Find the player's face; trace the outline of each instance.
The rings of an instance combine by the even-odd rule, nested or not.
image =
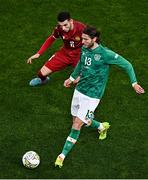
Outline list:
[[[71,20],[66,20],[62,22],[58,22],[58,23],[62,29],[63,31],[68,32],[70,31],[72,27],[71,22]]]
[[[94,41],[95,43],[94,39],[91,39],[89,35],[83,33],[82,36],[82,41],[83,45],[87,48],[92,48],[94,45]]]

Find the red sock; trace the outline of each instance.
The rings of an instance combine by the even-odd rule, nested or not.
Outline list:
[[[41,71],[39,71],[37,75],[38,75],[38,76],[42,81],[46,80],[47,76],[43,76]]]

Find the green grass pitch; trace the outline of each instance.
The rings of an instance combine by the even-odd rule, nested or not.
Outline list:
[[[13,178],[18,179],[65,179],[69,178],[113,179],[119,178],[130,179],[141,179],[148,178],[148,140],[147,136],[148,130],[148,98],[147,94],[148,88],[148,19],[148,0],[90,0],[16,0],[0,0],[0,106],[0,178],[5,179]],[[44,63],[62,44],[60,39],[38,59],[31,65],[26,64],[26,60],[37,51],[47,37],[52,31],[56,23],[56,16],[58,12],[65,10],[70,11],[73,18],[101,29],[102,33],[103,44],[118,53],[122,55],[133,64],[139,83],[145,88],[146,94],[139,96],[133,91],[127,76],[123,71],[113,65],[110,70],[110,76],[104,96],[96,112],[96,119],[103,121],[110,121],[111,127],[107,139],[100,142],[97,137],[97,132],[90,128],[83,128],[78,142],[66,159],[62,169],[54,169],[54,162],[57,156],[60,152],[71,127],[70,103],[74,88],[67,89],[63,87],[63,82],[69,76],[72,71],[71,67],[52,75],[51,80],[46,86],[31,88],[28,84],[31,79],[36,76],[36,73]],[[24,153],[30,150],[34,150],[41,156],[41,163],[39,167],[33,170],[29,170],[22,166],[21,159]]]

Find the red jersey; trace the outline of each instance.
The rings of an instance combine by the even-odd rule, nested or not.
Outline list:
[[[64,45],[63,47],[68,50],[78,49],[82,47],[82,38],[81,38],[83,31],[85,27],[85,25],[83,23],[73,20],[73,29],[68,32],[63,31],[62,29],[58,24],[57,28],[56,26],[51,36],[48,37],[40,49],[37,53],[39,53],[41,55],[47,48],[51,46],[54,41],[58,38],[61,38],[63,41]]]

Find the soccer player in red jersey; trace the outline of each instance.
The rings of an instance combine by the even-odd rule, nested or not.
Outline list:
[[[37,75],[38,75],[38,77],[31,80],[29,84],[31,85],[29,86],[35,86],[45,84],[47,83],[49,79],[48,75],[49,75],[54,72],[59,71],[70,65],[74,68],[76,66],[78,62],[80,57],[80,53],[82,45],[82,38],[81,38],[83,30],[84,30],[85,26],[83,23],[77,21],[72,19],[70,16],[69,12],[60,12],[57,17],[58,24],[55,28],[52,34],[48,37],[39,50],[36,54],[30,57],[27,61],[28,64],[32,64],[32,60],[33,60],[40,57],[39,56],[43,54],[46,49],[50,47],[57,38],[61,38],[63,41],[63,47],[60,48],[43,66],[39,71]]]

